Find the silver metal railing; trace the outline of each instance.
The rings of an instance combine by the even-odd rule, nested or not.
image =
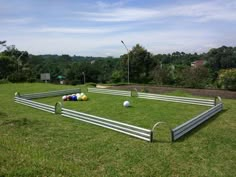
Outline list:
[[[14,98],[15,102],[38,109],[52,113],[60,114],[63,116],[79,120],[106,128],[138,138],[146,141],[153,142],[153,134],[155,127],[165,122],[159,122],[155,124],[151,130],[123,123],[92,115],[63,108],[60,102],[56,103],[55,107],[50,105],[45,104],[30,100],[30,99],[48,97],[52,96],[56,96],[73,93],[80,92],[79,88],[75,89],[72,89],[55,91],[38,93],[20,95],[19,93],[16,93]],[[170,128],[171,133],[172,141],[174,141],[185,135],[187,133],[212,117],[223,109],[223,105],[222,101],[220,97],[216,97],[215,100],[202,99],[182,97],[170,96],[155,94],[135,92],[138,98],[151,99],[163,101],[178,102],[182,103],[202,105],[207,106],[211,106],[211,108],[190,120],[180,125],[173,129]],[[131,92],[129,91],[112,90],[106,89],[88,88],[88,92],[107,94],[113,95],[126,96],[133,96]]]
[[[78,93],[80,92],[80,88],[75,88],[77,89],[72,89],[62,90],[54,91],[44,92],[38,93],[26,94],[20,95],[18,92],[18,96],[22,97],[26,99],[30,99],[43,98],[47,97],[58,96],[67,94]]]
[[[172,96],[156,94],[149,93],[137,92],[137,97],[139,98],[156,100],[173,102],[177,102],[182,103],[199,105],[208,106],[214,106],[215,104],[215,100],[194,98],[182,97],[176,96]],[[125,96],[129,96],[129,97],[133,95],[132,92],[133,91],[126,91],[116,90],[96,88],[88,88],[88,92],[105,94],[116,95]]]
[[[114,95],[125,96],[129,96],[129,97],[131,96],[131,92],[129,91],[114,90],[110,89],[96,88],[88,88],[88,92],[97,93],[105,94]]]
[[[180,138],[195,128],[209,119],[218,113],[223,110],[223,102],[222,104],[221,102],[216,105],[212,107],[206,111],[197,116],[186,122],[182,124],[171,130],[172,137],[172,141],[174,141]]]
[[[175,96],[171,96],[156,94],[146,93],[138,92],[138,98],[150,99],[163,101],[176,102],[182,103],[193,104],[207,106],[214,106],[215,104],[215,100],[203,99],[195,98],[191,98]]]
[[[48,112],[53,113],[54,115],[55,111],[55,107],[53,106],[41,103],[40,103],[30,100],[16,96],[14,99],[15,102],[21,104],[32,107],[38,109]]]
[[[148,129],[143,128],[116,121],[111,120],[104,118],[80,112],[74,111],[68,109],[62,108],[62,116],[63,116],[79,120],[96,125],[110,129],[122,133],[138,138],[143,140],[151,142],[152,140],[152,131]]]

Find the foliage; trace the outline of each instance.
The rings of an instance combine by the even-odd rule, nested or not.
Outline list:
[[[52,83],[59,83],[60,79],[57,77],[62,75],[65,80],[64,83],[74,85],[88,82],[108,84],[111,83],[127,83],[128,77],[128,63],[129,65],[129,77],[130,83],[145,83],[143,84],[154,83],[157,85],[171,85],[197,88],[212,87],[218,77],[219,70],[223,69],[236,68],[236,47],[229,47],[223,46],[216,49],[212,49],[207,53],[199,54],[195,53],[193,54],[176,51],[171,54],[158,54],[154,55],[142,46],[140,44],[136,44],[128,54],[121,55],[120,58],[106,57],[91,57],[60,55],[29,55],[28,52],[19,50],[13,45],[7,46],[5,41],[0,41],[0,49],[7,49],[0,53],[0,79],[8,79],[14,82],[31,82],[40,81],[40,73],[50,73]],[[205,60],[206,64],[206,68],[201,68],[193,69],[190,67],[192,62],[200,59]],[[227,86],[223,88],[231,89]]]
[[[123,76],[122,75],[122,71],[118,71],[116,70],[112,72],[112,74],[111,79],[112,83],[118,83],[122,81]]]
[[[207,64],[213,74],[215,80],[217,77],[217,72],[221,69],[223,69],[236,68],[236,47],[229,47],[223,46],[221,47],[216,49],[212,49],[208,52],[206,56]]]
[[[209,81],[209,72],[207,68],[203,67],[199,67],[195,68],[187,68],[183,70],[182,75],[182,82],[183,86],[187,87],[196,88],[204,88],[208,85]]]
[[[149,73],[151,69],[152,62],[153,62],[151,58],[151,53],[149,52],[144,48],[141,45],[137,44],[137,45],[133,47],[133,48],[129,53],[129,67],[130,73],[129,71],[130,79],[132,82],[143,83],[147,83],[149,79]],[[123,69],[124,75],[127,76],[128,58],[128,54],[124,54],[126,55],[121,56]]]
[[[225,88],[231,90],[236,90],[236,68],[232,69],[228,69],[220,70],[218,78],[218,86],[222,88]]]

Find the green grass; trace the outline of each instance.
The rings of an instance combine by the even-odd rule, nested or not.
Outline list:
[[[186,136],[175,143],[159,142],[150,143],[116,132],[79,121],[62,117],[14,103],[13,98],[15,91],[26,93],[54,90],[59,89],[72,88],[72,86],[66,86],[46,84],[0,84],[0,176],[236,176],[236,140],[236,100],[223,100],[224,104],[224,111]],[[92,104],[98,96],[96,94],[88,96],[92,99],[87,102],[76,103],[75,109],[104,116],[118,120],[124,119],[122,116],[115,117],[112,109],[109,109],[105,112],[97,110],[90,110],[86,104]],[[133,120],[126,120],[148,128],[155,118],[148,116],[151,121]],[[134,107],[126,110],[120,107],[124,111],[130,111],[135,114],[135,110],[140,104],[131,100]],[[160,114],[160,110],[150,107],[150,110],[157,112],[157,119],[161,118]],[[155,102],[156,106],[169,103],[168,102]],[[75,103],[66,102],[68,107],[75,105]],[[114,101],[120,104],[124,100]],[[182,110],[185,110],[186,106],[184,104]],[[178,111],[176,115],[184,113]],[[178,95],[183,95],[186,93],[178,93]],[[45,101],[52,101],[51,98]],[[173,109],[168,111],[170,114]]]
[[[76,101],[78,102],[71,101],[67,101],[63,102],[61,97],[54,97],[39,99],[36,101],[52,105],[59,101],[63,103],[63,107],[82,112],[103,117],[138,126],[151,129],[154,124],[160,121],[166,122],[169,126],[173,128],[206,110],[210,108],[209,107],[194,105],[185,104],[168,102],[152,100],[142,99],[135,97],[131,97],[117,96],[102,94],[90,93],[86,93],[90,101]],[[128,100],[132,106],[128,108],[123,107],[123,101]]]

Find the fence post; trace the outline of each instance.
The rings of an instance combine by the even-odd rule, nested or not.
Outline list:
[[[55,114],[61,114],[62,110],[62,103],[61,102],[57,102],[55,105]]]
[[[138,92],[136,88],[135,88],[131,90],[131,97],[138,97]]]
[[[171,128],[170,127],[166,122],[158,122],[155,124],[154,125],[151,130],[152,134],[151,135],[152,140],[151,138],[151,142],[153,142],[154,138],[153,140],[153,133],[156,127],[157,127],[161,124],[166,124],[171,134],[171,138],[170,136],[171,140],[170,141],[172,142],[173,137]]]
[[[15,92],[15,97],[20,97],[20,93],[19,92]]]

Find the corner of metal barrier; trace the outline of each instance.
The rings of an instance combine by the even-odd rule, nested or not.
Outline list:
[[[15,92],[15,97],[20,97],[20,92]]]
[[[214,105],[217,105],[217,101],[218,99],[219,103],[222,103],[222,100],[220,96],[216,96],[214,101]]]
[[[62,103],[61,102],[57,102],[55,105],[55,114],[61,114],[62,110]]]
[[[135,88],[134,87],[131,91],[131,97],[138,97],[138,90]]]
[[[169,125],[165,122],[158,122],[155,124],[154,125],[151,130],[151,138],[150,142],[153,142],[154,140],[154,134],[153,136],[155,128],[159,126],[161,124],[166,124],[169,129],[169,130],[171,134],[171,140],[170,140],[172,144],[173,140],[173,133]]]

